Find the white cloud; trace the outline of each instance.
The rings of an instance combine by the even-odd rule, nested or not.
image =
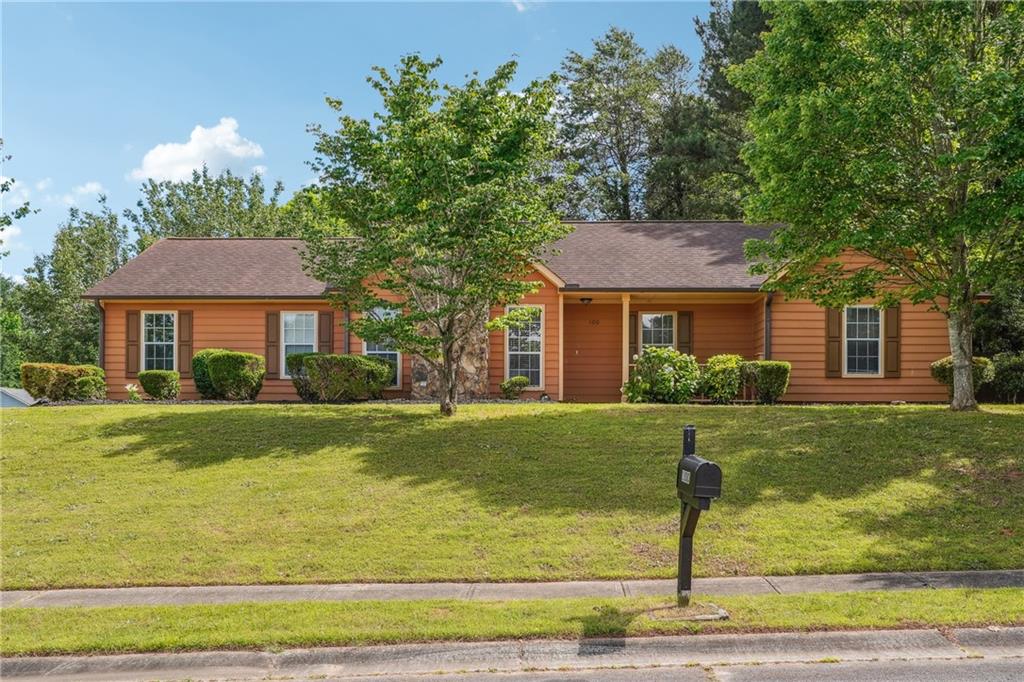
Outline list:
[[[48,177],[43,179],[36,182],[34,186],[37,191],[43,191],[49,188],[52,184],[52,179]]]
[[[19,206],[29,200],[31,193],[30,188],[9,177],[0,175],[0,183],[11,183],[9,191],[5,192],[4,201],[5,206],[15,207]]]
[[[523,13],[535,8],[544,1],[542,0],[510,0],[512,5],[518,13]]]
[[[9,274],[8,277],[16,283],[21,285],[25,284],[26,280],[24,274]]]
[[[512,0],[512,4],[515,8],[517,12],[525,12],[528,8],[525,1],[521,0]]]
[[[69,206],[76,205],[79,200],[88,196],[101,194],[106,191],[99,181],[89,181],[83,184],[73,187],[71,192],[62,196],[61,200],[64,204]]]
[[[22,234],[22,229],[16,225],[7,225],[0,233],[0,248],[11,250],[23,250],[24,244],[17,242],[17,238]]]
[[[267,170],[267,166],[259,164],[252,167],[251,172],[255,174],[262,175],[266,174]]]
[[[148,151],[144,156],[140,167],[132,170],[130,177],[137,180],[147,179],[176,181],[188,179],[193,170],[199,169],[205,164],[213,172],[218,173],[225,169],[238,170],[244,160],[263,158],[264,152],[260,145],[239,135],[237,119],[224,116],[216,126],[207,128],[199,124],[193,129],[187,142],[183,143],[174,142],[159,144]]]

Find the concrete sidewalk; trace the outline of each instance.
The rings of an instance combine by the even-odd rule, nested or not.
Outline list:
[[[675,589],[675,580],[628,580],[531,583],[405,583],[152,587],[104,588],[0,592],[0,607],[104,606],[214,604],[255,602],[457,599],[476,601],[590,597],[673,596]],[[843,575],[713,578],[694,579],[694,593],[704,595],[783,594],[968,587],[973,588],[1024,587],[1023,570],[847,574]]]
[[[513,641],[419,644],[286,650],[282,652],[236,651],[159,654],[9,658],[0,661],[4,680],[72,679],[76,680],[201,679],[345,679],[367,675],[412,675],[451,673],[545,671],[595,671],[619,668],[650,668],[642,673],[632,670],[639,678],[668,665],[675,668],[672,674],[658,679],[707,680],[706,670],[717,678],[721,667],[761,664],[813,663],[823,661],[946,661],[948,665],[992,660],[1009,679],[1018,679],[1024,668],[1024,628],[964,628],[941,633],[935,629],[685,636],[605,639]]]

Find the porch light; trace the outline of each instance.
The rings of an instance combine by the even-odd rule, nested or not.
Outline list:
[[[593,299],[590,297],[582,297],[581,299],[580,297],[580,302],[585,305],[589,305],[591,303]]]

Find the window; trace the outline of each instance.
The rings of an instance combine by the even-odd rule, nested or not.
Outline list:
[[[290,378],[287,369],[287,357],[292,354],[305,353],[313,353],[316,349],[316,312],[283,312],[281,316],[282,326],[282,358],[281,365],[283,377]]]
[[[542,360],[543,334],[543,319],[542,308],[535,306],[523,306],[531,309],[531,316],[529,321],[517,327],[512,327],[507,330],[507,378],[523,376],[529,380],[529,387],[541,389],[543,385]]]
[[[641,348],[647,346],[675,348],[675,315],[671,313],[642,313],[641,318]]]
[[[880,374],[881,364],[881,310],[868,306],[854,306],[845,308],[845,373],[851,375],[876,376]]]
[[[400,374],[399,369],[401,365],[400,354],[391,346],[385,343],[380,343],[364,342],[364,354],[368,356],[372,356],[380,358],[388,362],[392,368],[392,376],[388,387],[395,388],[400,387]],[[395,317],[398,313],[394,310],[379,307],[373,309],[369,315],[379,320]]]
[[[143,316],[142,345],[143,359],[142,370],[175,370],[175,340],[176,314],[172,312],[144,312]]]

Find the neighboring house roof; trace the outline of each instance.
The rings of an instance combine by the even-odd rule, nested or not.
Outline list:
[[[771,228],[750,226],[740,222],[669,221],[609,222],[573,222],[574,232],[553,245],[553,253],[545,262],[546,267],[565,282],[568,288],[587,290],[652,291],[757,290],[764,279],[748,275],[742,247],[746,239],[768,237]],[[325,285],[304,274],[300,256],[301,240],[241,238],[223,239],[186,239],[162,239],[85,293],[86,298],[307,298],[323,296]]]
[[[0,402],[4,407],[14,406],[18,404],[25,406],[31,406],[38,401],[30,395],[28,391],[18,388],[0,387],[0,396],[2,399]]]
[[[653,291],[718,290],[757,290],[765,278],[747,274],[748,264],[744,257],[743,246],[747,239],[768,237],[772,228],[750,225],[733,221],[674,221],[620,222],[606,221],[572,223],[576,229],[554,246],[561,252],[548,258],[545,264],[570,286],[578,285],[581,290]]]

